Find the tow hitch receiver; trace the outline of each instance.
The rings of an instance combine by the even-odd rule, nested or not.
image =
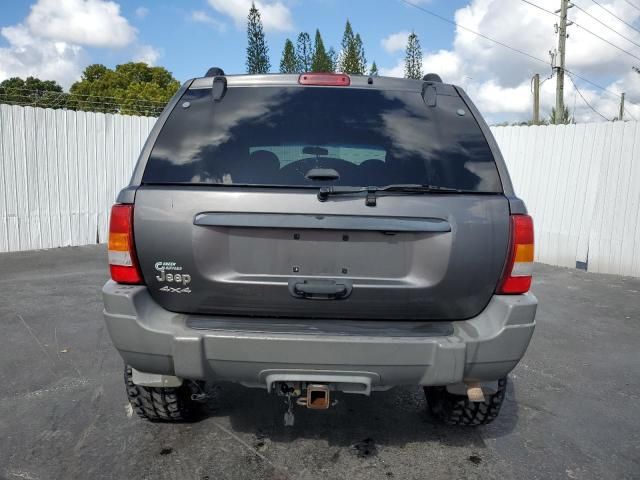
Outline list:
[[[330,391],[328,385],[314,384],[307,385],[307,397],[302,397],[297,400],[297,404],[301,406],[305,406],[309,409],[328,409],[330,405]]]
[[[287,410],[284,415],[284,420],[285,426],[293,426],[295,421],[294,410],[294,405],[318,410],[327,409],[331,406],[330,399],[330,385],[326,384],[306,384],[303,382],[282,382],[276,390],[277,394],[285,397],[285,403],[287,406]],[[306,395],[302,392],[306,391]]]

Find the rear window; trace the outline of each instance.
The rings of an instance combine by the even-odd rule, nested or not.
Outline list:
[[[329,185],[354,186],[383,186],[391,184],[425,184],[485,192],[502,192],[499,176],[490,148],[478,125],[460,97],[439,95],[436,107],[428,107],[417,92],[291,86],[287,87],[230,87],[220,102],[213,102],[210,89],[188,90],[169,116],[151,152],[143,177],[143,183],[165,183],[286,186],[301,187]],[[338,179],[317,181],[306,178],[308,171],[319,168],[336,170]]]

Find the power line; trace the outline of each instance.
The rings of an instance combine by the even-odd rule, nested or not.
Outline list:
[[[599,35],[586,28],[574,21],[573,24],[574,25],[590,34],[595,37],[634,58],[640,61],[640,57],[622,48]],[[531,2],[527,0],[520,0],[541,10],[554,16],[558,17],[559,16],[555,13]],[[640,47],[640,45],[629,39],[623,36],[623,37],[629,41]],[[574,4],[576,7],[578,6]]]
[[[559,17],[559,15],[558,14],[547,9],[538,5],[527,0],[522,0],[523,2],[528,4],[540,10],[550,14],[554,16]]]
[[[140,104],[146,104],[152,106],[164,107],[167,102],[151,100],[119,98],[118,97],[76,93],[74,92],[62,92],[42,90],[33,90],[22,87],[15,88],[11,87],[0,87],[0,94],[9,95],[16,92],[24,92],[21,96],[26,96],[33,95],[38,98],[46,100],[47,96],[56,94],[66,96],[73,99],[78,98],[83,100],[88,99],[97,99],[97,101],[101,101],[108,100],[116,103],[133,102]]]
[[[574,3],[573,5],[585,14],[615,33],[621,37],[639,47],[640,47],[640,44],[629,38],[623,35],[613,28],[602,21],[596,17],[592,15],[587,11],[578,5]]]
[[[590,0],[594,3],[614,17],[632,29],[639,33],[640,33],[640,30],[637,29],[632,25],[616,15],[597,1],[595,0]]]
[[[568,75],[568,76],[572,83],[575,89],[585,104],[593,111],[601,117],[606,121],[610,121],[610,120],[598,111],[588,102],[579,89],[575,83],[571,75]]]
[[[548,62],[528,53],[512,47],[490,37],[463,26],[458,23],[420,6],[413,3],[407,0],[397,0],[415,8],[434,17],[460,28],[508,49],[516,52],[549,66]],[[607,93],[614,96],[619,99],[620,95],[570,70],[565,68],[565,72],[566,72]],[[638,106],[638,105],[628,101],[627,103]]]
[[[640,7],[639,7],[627,0],[624,0],[625,2],[634,8],[640,11]]]
[[[488,36],[473,30],[458,23],[407,0],[398,0],[403,3],[404,3],[432,16],[476,35],[508,49],[531,58],[548,66],[549,62],[526,52],[494,39]]]
[[[631,119],[635,121],[636,119],[629,111],[625,106],[624,112],[625,111],[628,116],[632,118]]]
[[[575,77],[580,79],[589,84],[619,99],[621,98],[621,95],[610,90],[578,74],[567,69],[565,69],[566,72]],[[633,102],[627,101],[627,103],[635,106],[639,106]]]
[[[112,100],[105,101],[99,97],[85,96],[90,98],[75,98],[71,95],[63,92],[48,92],[49,95],[34,96],[32,91],[26,93],[17,93],[17,89],[6,91],[0,90],[0,103],[11,105],[37,107],[51,109],[67,109],[105,113],[118,113],[124,111],[138,112],[138,114],[147,114],[158,115],[163,109],[165,105],[150,105],[144,101],[136,102],[135,100],[125,103],[118,103]],[[99,98],[99,100],[95,100],[90,97]]]

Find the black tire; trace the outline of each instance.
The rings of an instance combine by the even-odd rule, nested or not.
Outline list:
[[[186,422],[196,420],[201,405],[190,398],[193,392],[188,383],[184,383],[179,387],[166,388],[158,387],[148,387],[137,385],[132,382],[132,368],[126,364],[124,372],[124,377],[128,399],[133,409],[139,417],[156,422]]]
[[[485,395],[485,402],[470,402],[467,396],[453,394],[447,391],[446,387],[439,386],[435,387],[424,387],[427,402],[430,413],[439,421],[448,425],[459,425],[472,426],[485,425],[490,423],[497,418],[504,400],[507,386],[507,377],[498,380],[498,389],[496,393],[491,395]]]

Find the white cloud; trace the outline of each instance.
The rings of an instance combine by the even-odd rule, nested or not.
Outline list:
[[[144,18],[148,15],[150,11],[148,8],[141,6],[135,9],[135,15],[139,18]]]
[[[464,78],[462,68],[462,61],[459,55],[452,51],[446,50],[440,50],[437,52],[427,54],[423,56],[422,65],[422,71],[425,73],[438,73],[447,83],[463,83]],[[404,59],[400,59],[394,67],[388,68],[381,68],[381,74],[387,76],[402,77],[404,74]]]
[[[383,49],[389,53],[393,53],[405,50],[407,43],[407,39],[409,35],[409,31],[399,31],[401,32],[394,33],[382,39],[381,42]]]
[[[201,10],[191,12],[189,19],[195,22],[202,23],[211,26],[220,32],[226,31],[226,24],[215,18],[211,16],[206,12]]]
[[[439,73],[446,82],[455,83],[464,87],[490,121],[508,120],[513,121],[530,119],[531,100],[530,79],[536,73],[540,73],[543,79],[551,73],[549,51],[555,48],[558,39],[553,26],[558,19],[525,3],[511,0],[471,0],[466,6],[456,11],[454,20],[461,25],[539,58],[542,62],[506,49],[461,28],[456,28],[452,49],[426,53],[423,58],[423,71]],[[626,91],[629,101],[640,104],[640,75],[631,71],[631,67],[639,62],[573,24],[569,29],[570,36],[567,42],[566,67],[615,92]],[[576,79],[581,93],[590,104],[608,118],[616,117],[619,99]],[[578,9],[570,9],[570,19],[640,57],[640,48],[622,39]],[[588,107],[567,78],[565,82],[565,103],[579,121],[603,120]],[[614,28],[622,34],[640,43],[640,36],[595,5],[584,5],[585,10]],[[600,0],[604,6],[629,23],[633,23],[640,19],[640,13],[623,0]],[[544,83],[541,95],[541,110],[547,116],[555,102],[555,78]],[[398,60],[395,66],[381,69],[382,74],[400,76],[404,73],[402,58]],[[557,10],[557,0],[535,0],[537,5],[552,11]],[[640,119],[640,107],[630,106],[627,110]]]
[[[40,0],[31,7],[31,11],[27,19],[27,26],[40,37],[82,45],[101,47],[123,47],[132,43],[136,37],[136,31],[120,13],[120,7],[117,3],[101,0]]]
[[[425,74],[430,72],[437,73],[445,78],[454,78],[460,83],[463,79],[462,63],[459,56],[452,52],[447,50],[441,50],[437,52],[427,55],[423,59],[423,70]]]
[[[16,76],[24,77],[31,76],[36,76],[42,79],[54,79],[67,89],[81,74],[81,65],[87,62],[87,55],[81,47],[62,42],[42,41],[32,36],[28,28],[21,24],[5,27],[0,30],[0,34],[7,40],[10,46],[0,49],[0,80]]]
[[[31,75],[46,80],[56,80],[66,89],[79,78],[83,69],[90,61],[84,46],[103,48],[120,48],[129,45],[133,60],[155,64],[161,55],[161,51],[149,45],[139,44],[136,40],[136,31],[120,13],[119,4],[106,0],[37,0],[26,19],[18,24],[1,28],[0,33],[9,45],[0,48],[0,80],[15,76],[25,77]]]
[[[161,56],[161,51],[157,49],[150,45],[140,45],[135,49],[135,53],[133,57],[133,61],[140,62],[144,62],[151,66],[155,65],[157,61]]]
[[[293,24],[291,12],[287,6],[279,0],[273,1],[268,1],[254,1],[255,5],[260,12],[263,25],[266,31],[289,31],[293,30]],[[253,0],[208,0],[208,2],[215,10],[232,18],[238,28],[243,28],[246,24],[248,14]]]
[[[514,87],[506,87],[499,85],[495,80],[489,80],[478,85],[472,84],[468,89],[473,98],[474,102],[482,112],[486,114],[505,113],[523,113],[528,111],[531,107],[531,99],[530,84],[528,81]]]

